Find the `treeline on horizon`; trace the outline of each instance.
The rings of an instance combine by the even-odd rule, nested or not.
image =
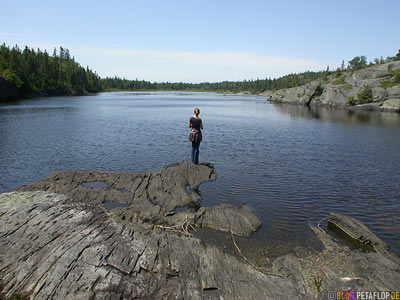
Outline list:
[[[341,66],[334,71],[330,71],[328,66],[326,70],[317,72],[309,71],[296,74],[289,74],[276,79],[265,79],[234,81],[226,81],[213,83],[207,82],[200,83],[168,82],[157,83],[141,80],[132,80],[122,79],[118,77],[113,78],[109,77],[101,80],[103,89],[108,90],[141,90],[145,89],[152,90],[181,90],[228,92],[242,92],[261,93],[265,91],[273,91],[286,88],[290,88],[300,86],[319,79],[326,79],[330,74],[357,71],[374,65],[387,63],[396,60],[400,58],[400,50],[396,56],[384,58],[375,58],[373,62],[367,63],[367,56],[358,56],[349,61],[346,67],[344,59]]]
[[[72,57],[68,49],[60,47],[58,51],[54,48],[53,54],[49,55],[47,51],[35,50],[26,46],[22,51],[17,45],[11,48],[4,43],[0,48],[0,77],[4,78],[6,82],[16,88],[20,97],[25,97],[41,95],[81,95],[87,93],[94,93],[112,90],[160,90],[232,92],[244,92],[259,93],[269,90],[276,90],[300,86],[318,79],[326,79],[329,74],[360,70],[372,65],[386,63],[398,59],[397,57],[391,57],[376,59],[368,64],[366,56],[358,56],[349,61],[346,67],[343,61],[341,66],[334,71],[330,71],[328,66],[324,71],[315,72],[309,71],[296,74],[291,74],[275,79],[262,79],[252,80],[193,83],[175,82],[163,82],[159,83],[142,80],[129,80],[124,78],[114,77],[102,78],[88,67],[84,68]]]
[[[140,80],[132,80],[122,79],[118,77],[101,79],[103,89],[108,90],[141,90],[145,89],[149,90],[198,91],[223,92],[235,92],[233,93],[248,91],[248,92],[257,93],[263,92],[267,90],[275,90],[299,86],[320,78],[324,76],[327,72],[316,72],[308,71],[303,73],[286,75],[277,79],[264,79],[235,81],[225,81],[213,83],[209,82],[195,83],[173,82],[165,82],[159,83]]]

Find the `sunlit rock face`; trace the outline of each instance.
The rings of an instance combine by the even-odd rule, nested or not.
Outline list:
[[[346,107],[350,105],[349,98],[353,97],[356,99],[365,88],[370,88],[372,93],[371,101],[367,104],[359,105],[352,107],[361,109],[366,105],[366,109],[400,111],[400,82],[396,81],[395,74],[400,68],[400,61],[396,61],[390,63],[379,65],[362,70],[350,73],[343,73],[339,76],[333,75],[328,76],[326,81],[318,80],[302,86],[270,92],[264,93],[270,101],[303,104],[317,104]]]

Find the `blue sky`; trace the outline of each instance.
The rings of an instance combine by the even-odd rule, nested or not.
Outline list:
[[[17,44],[22,48],[26,45],[36,48],[47,49],[51,54],[53,48],[62,46],[69,49],[79,63],[84,66],[88,65],[102,77],[115,75],[132,79],[137,78],[152,81],[177,81],[192,82],[272,78],[295,72],[326,69],[327,65],[334,68],[358,55],[366,55],[369,61],[381,56],[394,56],[400,47],[400,0],[372,1],[368,0],[270,1],[201,0],[127,1],[82,1],[9,1],[1,0],[2,14],[0,21],[0,42],[11,46]]]

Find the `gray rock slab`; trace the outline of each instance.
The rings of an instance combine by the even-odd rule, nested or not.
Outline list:
[[[0,276],[3,287],[2,293],[7,297],[16,294],[29,294],[31,299],[261,299],[276,298],[281,295],[287,295],[286,299],[299,299],[296,290],[287,290],[287,283],[283,278],[266,275],[213,247],[203,245],[196,239],[169,233],[159,232],[147,229],[135,223],[117,219],[100,205],[78,202],[66,196],[42,191],[33,192],[13,192],[0,195]]]
[[[383,102],[382,108],[392,110],[400,111],[400,98],[398,99],[389,99]]]
[[[316,251],[307,248],[277,257],[269,257],[265,254],[261,261],[269,261],[266,265],[245,257],[235,242],[234,235],[247,235],[257,229],[261,224],[248,207],[236,207],[225,205],[208,208],[183,208],[198,199],[192,195],[197,186],[202,182],[215,179],[216,175],[212,165],[195,165],[184,161],[167,167],[153,174],[118,174],[95,172],[58,172],[34,184],[22,187],[16,192],[0,194],[0,297],[7,298],[17,295],[25,295],[27,299],[327,299],[329,291],[353,290],[388,291],[398,289],[400,282],[400,259],[362,223],[352,218],[336,214],[328,219],[349,236],[374,246],[374,252],[349,246],[343,238],[310,226],[313,236],[321,245]],[[217,246],[184,233],[184,224],[196,227],[216,228],[230,233],[233,251],[227,252]],[[110,199],[119,203],[126,202],[131,205],[108,210],[102,204]],[[82,182],[106,182],[108,185],[82,186]],[[176,212],[170,209],[184,209]],[[189,231],[193,228],[186,226]]]

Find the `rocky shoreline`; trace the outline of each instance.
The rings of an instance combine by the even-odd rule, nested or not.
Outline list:
[[[352,240],[352,244],[345,244],[340,236],[322,229],[319,225],[310,227],[316,241],[321,246],[319,251],[303,251],[302,255],[286,254],[274,259],[268,267],[261,266],[247,259],[241,252],[235,240],[238,235],[249,235],[260,227],[261,223],[248,207],[235,207],[227,205],[212,207],[202,207],[197,188],[202,182],[215,180],[217,175],[211,164],[195,165],[187,160],[164,167],[160,172],[134,174],[94,172],[57,172],[33,184],[23,186],[13,192],[0,194],[0,300],[17,295],[30,299],[326,299],[329,291],[345,291],[349,289],[369,291],[381,291],[396,290],[400,281],[400,258],[391,252],[384,243],[360,222],[352,218],[333,214],[329,215],[329,226]],[[201,227],[230,233],[234,255],[193,235]]]
[[[262,93],[269,101],[279,103],[287,103],[307,105],[320,105],[342,107],[353,109],[400,112],[400,83],[398,81],[400,66],[400,60],[388,63],[374,66],[359,71],[338,73],[329,76],[324,80],[317,80],[302,86],[274,91],[269,91]],[[357,100],[367,88],[370,94],[366,100],[357,102]]]

